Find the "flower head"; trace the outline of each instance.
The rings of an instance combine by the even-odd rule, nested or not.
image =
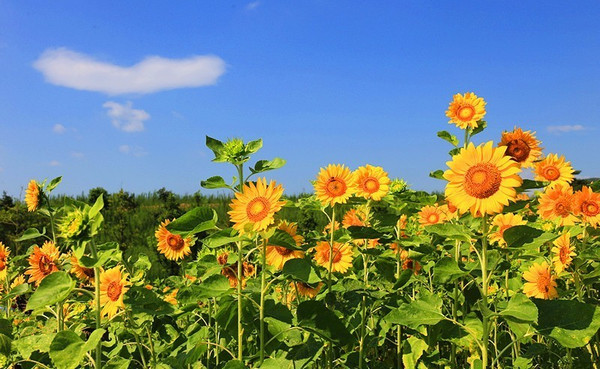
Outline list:
[[[533,166],[534,161],[538,159],[542,154],[542,149],[540,146],[541,142],[536,139],[535,134],[530,131],[524,131],[520,128],[516,128],[510,132],[503,132],[501,140],[498,146],[506,146],[507,148],[505,155],[512,157],[512,159],[520,164],[524,168]]]
[[[266,262],[270,265],[280,270],[281,270],[286,262],[291,259],[304,257],[304,252],[299,250],[294,250],[279,246],[272,246],[270,245],[266,247]],[[297,234],[297,223],[290,223],[286,221],[281,221],[277,228],[289,234],[294,239],[296,246],[300,247],[305,239],[301,235]]]
[[[576,255],[574,246],[571,245],[569,232],[563,232],[553,243],[554,246],[551,251],[556,254],[555,255],[552,260],[555,269],[557,274],[560,274],[561,272],[569,267],[572,261],[572,257]]]
[[[379,201],[388,193],[389,189],[390,180],[387,173],[383,169],[382,167],[377,167],[367,164],[367,165],[360,167],[354,172],[356,187],[356,194],[367,199],[372,199],[375,201]]]
[[[26,191],[25,200],[26,205],[29,212],[32,212],[38,209],[40,202],[40,186],[36,181],[32,179],[28,184]]]
[[[449,123],[453,123],[461,129],[474,129],[478,127],[478,121],[482,119],[486,113],[485,106],[486,104],[483,98],[479,97],[473,93],[468,92],[463,95],[459,93],[453,96],[453,101],[449,104],[449,108],[446,112],[446,116],[450,118]]]
[[[488,236],[491,242],[497,243],[501,246],[505,246],[506,244],[505,240],[503,239],[503,235],[506,230],[514,226],[521,225],[525,225],[527,222],[523,219],[521,215],[510,213],[505,214],[497,214],[493,219],[492,224],[493,230],[495,226],[495,231]]]
[[[120,266],[118,266],[100,273],[100,303],[102,307],[101,313],[102,317],[106,316],[110,319],[116,315],[119,309],[125,307],[123,300],[124,295],[128,290],[131,283],[127,280],[128,274],[122,271]]]
[[[334,243],[332,248],[329,242],[321,241],[317,243],[315,257],[314,258],[317,264],[329,270],[331,262],[331,271],[336,272],[345,273],[349,268],[352,265],[353,253],[352,247],[348,244],[343,244],[335,242]]]
[[[80,209],[76,208],[67,213],[61,220],[58,225],[58,229],[62,237],[68,240],[74,239],[80,236],[84,235],[87,228],[88,218],[87,214]]]
[[[569,161],[565,161],[565,156],[559,156],[556,154],[549,154],[547,157],[535,164],[535,180],[550,182],[549,187],[553,187],[557,185],[568,186],[574,180],[574,171]]]
[[[283,193],[283,187],[272,181],[267,185],[266,179],[260,177],[256,183],[248,183],[243,186],[243,191],[235,193],[235,197],[230,204],[231,209],[228,213],[232,222],[234,223],[233,228],[237,230],[242,234],[246,232],[247,228],[253,231],[263,231],[274,222],[274,214],[281,209],[285,202],[280,200]]]
[[[429,205],[423,206],[418,214],[419,216],[419,222],[422,226],[426,226],[443,223],[447,220],[447,215],[443,208],[437,205]]]
[[[314,186],[317,198],[318,198],[324,206],[328,205],[332,206],[338,203],[345,203],[356,190],[355,175],[345,165],[334,165],[330,164],[325,168],[321,168]]]
[[[54,243],[51,241],[46,241],[41,248],[35,245],[33,251],[28,260],[29,266],[25,274],[30,276],[28,282],[30,283],[34,282],[37,286],[48,275],[59,270],[58,263],[60,254]]]
[[[167,259],[176,261],[182,259],[191,253],[191,245],[193,242],[193,237],[188,237],[184,238],[178,234],[171,233],[166,227],[172,220],[167,219],[162,222],[155,232],[155,237],[157,241],[157,247],[159,252],[164,255]]]
[[[85,282],[94,283],[95,273],[93,268],[88,268],[81,265],[76,255],[72,254],[70,258],[71,262],[71,272],[77,276],[81,280]]]
[[[0,243],[0,281],[1,281],[5,280],[7,276],[8,266],[8,258],[10,254],[10,249],[7,247],[1,242]]]
[[[535,263],[530,267],[530,269],[523,274],[523,278],[528,282],[524,284],[523,289],[524,293],[529,297],[533,297],[543,299],[552,299],[558,297],[558,294],[556,288],[557,284],[554,280],[555,277],[551,274],[550,266],[545,261],[541,264]]]
[[[559,226],[569,225],[573,225],[577,218],[572,214],[573,208],[573,191],[571,187],[558,184],[554,187],[547,187],[544,193],[542,193],[539,199],[538,213],[539,213],[543,220],[558,220]]]
[[[583,185],[582,189],[574,194],[573,211],[574,215],[579,216],[583,222],[588,223],[594,227],[600,226],[600,193],[593,192],[591,188]]]

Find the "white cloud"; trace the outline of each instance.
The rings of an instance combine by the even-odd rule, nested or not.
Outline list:
[[[142,147],[136,146],[125,145],[121,145],[120,147],[119,145],[119,151],[124,154],[126,155],[130,155],[130,154],[136,157],[140,157],[144,156],[148,154]]]
[[[56,160],[51,160],[53,161],[50,161],[49,165],[54,167],[55,166],[59,166],[60,164],[60,162]]]
[[[259,1],[255,1],[248,4],[247,3],[246,9],[249,10],[253,10],[257,8],[257,7],[261,5],[261,2]]]
[[[53,132],[59,134],[63,134],[66,130],[65,126],[61,124],[55,124],[53,127]]]
[[[55,48],[44,51],[40,57],[32,65],[43,74],[47,82],[57,85],[82,90],[100,92],[112,95],[132,93],[146,94],[166,90],[214,85],[218,79],[225,71],[225,62],[219,57],[212,55],[197,55],[182,59],[171,59],[158,56],[148,56],[138,63],[132,66],[125,67],[98,60],[90,56],[64,48]]]
[[[146,111],[138,109],[133,109],[132,104],[130,101],[123,105],[113,101],[109,101],[103,104],[103,107],[108,109],[107,114],[111,119],[113,125],[117,128],[126,132],[138,132],[144,130],[144,121],[148,120],[151,116]]]
[[[554,133],[565,133],[584,130],[586,128],[582,125],[559,125],[557,126],[548,126],[547,128],[549,132]]]

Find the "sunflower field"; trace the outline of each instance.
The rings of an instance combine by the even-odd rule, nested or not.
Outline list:
[[[66,198],[59,207],[50,198],[62,179],[28,182],[25,200],[28,210],[44,216],[46,226],[26,230],[17,241],[26,254],[16,255],[0,241],[0,366],[10,368],[182,368],[232,369],[251,368],[419,368],[600,368],[600,182],[574,178],[578,173],[563,155],[544,152],[534,133],[523,128],[498,133],[498,142],[477,142],[477,135],[486,128],[486,101],[472,93],[456,94],[445,113],[459,134],[441,130],[436,135],[447,143],[450,157],[439,159],[441,169],[429,173],[446,187],[443,195],[412,190],[401,179],[390,179],[383,167],[367,164],[353,170],[342,164],[331,164],[315,172],[313,195],[291,200],[285,197],[283,185],[268,179],[268,172],[286,165],[284,159],[250,161],[263,145],[263,141],[205,139],[217,162],[231,165],[232,182],[216,175],[201,181],[202,188],[232,191],[226,218],[210,206],[194,207],[176,219],[165,219],[155,230],[155,245],[161,257],[179,264],[179,274],[150,279],[151,260],[143,253],[126,257],[118,242],[97,242],[103,223],[104,196],[90,204]],[[287,208],[324,218],[324,225],[306,228],[285,217]]]

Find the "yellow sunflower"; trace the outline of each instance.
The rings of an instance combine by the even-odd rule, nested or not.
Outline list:
[[[36,245],[28,260],[30,266],[25,273],[25,274],[30,276],[28,282],[30,283],[34,282],[37,286],[48,275],[58,270],[58,263],[60,255],[58,250],[52,241],[46,241],[41,248]]]
[[[366,226],[366,215],[364,209],[359,209],[353,208],[348,211],[345,214],[342,221],[342,225],[344,228],[348,228],[351,226]]]
[[[38,184],[35,180],[31,180],[28,184],[25,197],[25,202],[27,206],[29,212],[32,212],[38,209],[40,202],[40,188]]]
[[[573,211],[574,215],[580,216],[582,221],[589,224],[594,227],[600,226],[600,193],[594,193],[591,188],[583,185],[582,189],[574,194]]]
[[[422,226],[426,226],[443,223],[447,220],[446,214],[444,211],[444,209],[436,204],[432,206],[431,205],[427,205],[421,208],[421,211],[418,213],[419,217],[419,222]]]
[[[76,275],[76,277],[85,282],[94,283],[95,277],[94,269],[85,267],[80,265],[77,257],[73,253],[70,258],[71,262],[71,272]]]
[[[571,245],[569,232],[563,232],[553,243],[554,246],[551,251],[555,253],[555,255],[552,260],[555,269],[557,274],[559,274],[563,271],[569,267],[572,261],[572,257],[576,255],[574,246]]]
[[[550,154],[546,157],[535,164],[535,180],[550,182],[549,187],[553,187],[559,184],[567,187],[574,179],[574,171],[569,161],[565,161],[565,156],[559,156],[556,154]]]
[[[504,131],[500,142],[497,146],[506,146],[507,148],[505,155],[507,155],[520,164],[522,168],[532,167],[534,162],[542,155],[542,149],[540,146],[541,142],[537,140],[534,134],[529,131],[524,131],[520,128],[515,128],[512,132]]]
[[[8,266],[8,258],[10,254],[10,249],[7,247],[1,242],[0,243],[0,281],[4,281],[5,280],[7,276]]]
[[[523,274],[524,279],[528,282],[523,285],[523,292],[529,297],[533,297],[543,299],[552,299],[558,297],[558,294],[556,288],[557,284],[554,280],[555,277],[551,274],[550,266],[544,261],[541,265],[537,263],[533,264],[528,271]]]
[[[330,164],[325,168],[321,168],[314,186],[317,197],[325,207],[328,205],[332,206],[338,203],[346,203],[349,197],[355,193],[356,191],[355,175],[345,165],[336,165]]]
[[[452,204],[451,202],[447,201],[447,204],[441,205],[440,207],[442,211],[445,215],[447,220],[449,221],[454,220],[459,218],[459,213],[457,207]]]
[[[10,287],[11,290],[20,285],[26,283],[25,278],[23,275],[20,275],[16,277],[11,284]]]
[[[116,315],[118,310],[125,307],[123,300],[124,295],[128,290],[131,283],[127,280],[128,274],[121,271],[121,267],[118,266],[100,273],[100,303],[102,307],[101,313],[102,317],[106,316],[110,319]]]
[[[509,157],[504,155],[506,147],[493,148],[491,141],[476,147],[472,142],[458,154],[454,156],[452,161],[446,162],[450,169],[445,171],[444,176],[449,182],[446,187],[445,192],[446,198],[462,213],[470,211],[473,216],[481,216],[485,214],[491,214],[500,213],[505,206],[515,199],[516,195],[515,187],[521,186],[522,180],[518,174],[521,170],[518,164]]]
[[[165,301],[172,305],[177,305],[178,303],[177,299],[176,298],[178,291],[178,289],[174,289],[174,290],[164,296],[163,299]],[[162,291],[165,292],[167,291]]]
[[[293,294],[297,291],[298,295],[310,298],[314,298],[319,292],[323,284],[320,282],[315,286],[302,282],[290,282],[290,288]]]
[[[564,187],[559,184],[554,187],[548,187],[542,195],[539,198],[538,214],[545,220],[558,220],[559,226],[573,225],[577,218],[572,213],[574,207],[573,194],[573,189],[569,186]]]
[[[340,223],[337,221],[333,221],[335,222],[330,222],[330,223],[326,225],[323,231],[323,234],[328,235],[326,234],[330,234],[333,229],[333,232],[338,231],[340,227]]]
[[[360,167],[354,172],[356,187],[356,194],[367,199],[372,199],[375,201],[379,201],[388,193],[389,189],[390,180],[387,173],[383,169],[382,167],[377,167],[367,164],[367,165]]]
[[[172,220],[167,219],[162,222],[155,232],[155,237],[158,243],[157,246],[159,252],[164,255],[167,259],[176,261],[185,257],[191,253],[191,249],[190,247],[193,241],[192,237],[186,237],[185,239],[180,235],[171,233],[166,227]]]
[[[507,244],[503,238],[503,233],[509,228],[519,225],[524,225],[528,222],[523,219],[521,215],[510,213],[505,214],[498,214],[493,218],[492,225],[493,230],[495,226],[495,232],[489,235],[490,242],[497,243],[501,246],[505,246]]]
[[[478,97],[473,93],[468,92],[463,95],[459,93],[453,96],[453,101],[449,104],[449,108],[446,112],[446,116],[450,118],[449,123],[453,123],[461,129],[468,129],[466,128],[474,129],[478,127],[478,121],[482,119],[486,113],[485,106],[486,104],[483,98]]]
[[[278,246],[266,246],[266,262],[277,269],[281,270],[286,262],[291,259],[304,257],[304,252],[299,250],[293,250]],[[300,247],[305,239],[301,235],[297,234],[297,223],[290,223],[286,221],[281,221],[277,228],[286,232],[294,239],[296,246]]]
[[[243,234],[247,225],[252,231],[261,231],[265,229],[274,222],[274,214],[281,209],[285,202],[279,200],[283,193],[283,187],[272,181],[267,185],[266,179],[260,177],[255,184],[251,182],[243,186],[243,191],[235,193],[235,197],[230,204],[231,209],[228,213],[232,222],[234,223],[233,228]]]
[[[316,253],[314,257],[317,264],[329,270],[331,259],[332,261],[331,271],[336,272],[345,273],[352,264],[353,254],[352,247],[348,244],[342,244],[335,241],[331,253],[330,247],[330,243],[325,241],[318,241],[316,248]],[[333,259],[329,256],[333,253]]]

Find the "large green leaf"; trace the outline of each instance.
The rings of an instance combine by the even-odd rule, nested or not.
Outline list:
[[[244,237],[239,236],[237,231],[232,228],[227,228],[222,230],[221,230],[210,235],[202,240],[202,243],[207,247],[211,248],[215,248],[239,241]]]
[[[258,368],[263,369],[290,369],[295,368],[295,365],[293,361],[285,359],[286,358],[269,358],[264,361]]]
[[[315,270],[312,263],[308,259],[295,258],[289,260],[284,264],[283,269],[283,274],[296,280],[311,284],[319,282],[321,280]]]
[[[208,189],[230,188],[231,188],[225,181],[221,176],[214,176],[202,181],[201,182],[201,187]]]
[[[29,228],[23,233],[21,237],[20,237],[15,241],[19,242],[40,237],[42,237],[45,233],[45,228],[41,233],[35,228]]]
[[[423,340],[415,336],[411,336],[404,342],[403,347],[404,345],[402,359],[405,368],[421,368],[421,366],[417,367],[417,362],[421,357],[423,353],[428,347],[427,343]]]
[[[50,345],[49,355],[57,369],[73,369],[78,367],[86,352],[84,349],[85,342],[75,333],[69,330],[65,330],[57,333]]]
[[[103,195],[101,194],[96,200],[94,204],[89,211],[88,215],[89,219],[93,219],[100,211],[104,206],[104,204]]]
[[[349,226],[348,230],[350,234],[353,239],[375,239],[380,238],[384,235],[382,233],[374,229],[369,227],[355,226]]]
[[[67,272],[57,271],[45,277],[30,298],[27,304],[27,310],[33,310],[44,307],[49,306],[66,299],[75,286],[75,284]]]
[[[228,362],[227,363],[223,368],[224,369],[245,369],[245,365],[241,361],[237,360],[232,360]]]
[[[546,242],[551,241],[559,236],[550,233],[546,233],[543,231],[524,225],[517,225],[504,230],[503,237],[506,242],[508,248],[518,248],[522,247],[529,248],[536,248],[542,245]]]
[[[537,322],[538,316],[538,310],[536,306],[528,297],[521,293],[517,293],[510,299],[508,304],[506,308],[500,312],[500,315],[508,319],[512,319],[518,322]]]
[[[352,342],[353,337],[338,316],[332,311],[326,307],[322,301],[309,300],[301,303],[297,309],[297,313],[298,325],[308,330],[316,333],[320,336],[335,343],[344,345]]]
[[[458,146],[459,142],[458,138],[454,135],[453,135],[448,132],[444,130],[437,132],[437,136],[450,143],[454,146]]]
[[[445,283],[452,282],[462,277],[469,273],[460,269],[456,261],[451,258],[447,257],[439,260],[435,265],[433,270],[434,274],[434,279],[436,282]]]
[[[112,358],[111,358],[106,364],[102,366],[105,369],[128,369],[131,361],[127,359],[117,356]]]
[[[229,293],[231,288],[228,279],[224,275],[216,274],[209,277],[197,286],[197,293],[196,297],[200,299],[216,297],[220,297]]]
[[[286,164],[286,160],[285,160],[281,158],[275,158],[272,160],[261,160],[257,161],[254,167],[249,169],[253,174],[281,168],[282,167]]]
[[[563,346],[569,348],[581,347],[587,344],[600,327],[600,309],[597,305],[588,304],[570,300],[543,300],[535,299],[534,302],[538,309],[539,313],[537,329],[541,334],[554,338]]]
[[[269,245],[283,247],[287,249],[296,250],[303,250],[297,246],[294,238],[288,233],[280,229],[276,229],[273,235],[269,237],[268,242]]]
[[[432,325],[436,324],[445,318],[442,312],[442,299],[439,297],[431,295],[424,295],[421,299],[413,301],[409,303],[401,304],[398,308],[394,309],[383,318],[390,323],[404,325],[415,330],[421,325]]]
[[[212,161],[225,161],[222,159],[220,159],[224,146],[223,142],[220,141],[216,139],[206,136],[206,146],[212,150],[215,155],[215,159]]]
[[[426,232],[433,233],[446,238],[468,242],[470,242],[471,238],[469,234],[463,226],[456,224],[447,223],[443,224],[439,224],[431,225],[426,227]]]
[[[211,207],[196,207],[183,215],[174,221],[168,224],[166,228],[171,232],[187,236],[215,228],[218,220],[217,214]]]
[[[53,339],[55,334],[53,333],[51,334],[47,334],[27,335],[22,337],[17,340],[13,341],[13,345],[19,353],[23,358],[28,359],[34,351],[38,351],[43,353],[48,352],[51,343]]]

